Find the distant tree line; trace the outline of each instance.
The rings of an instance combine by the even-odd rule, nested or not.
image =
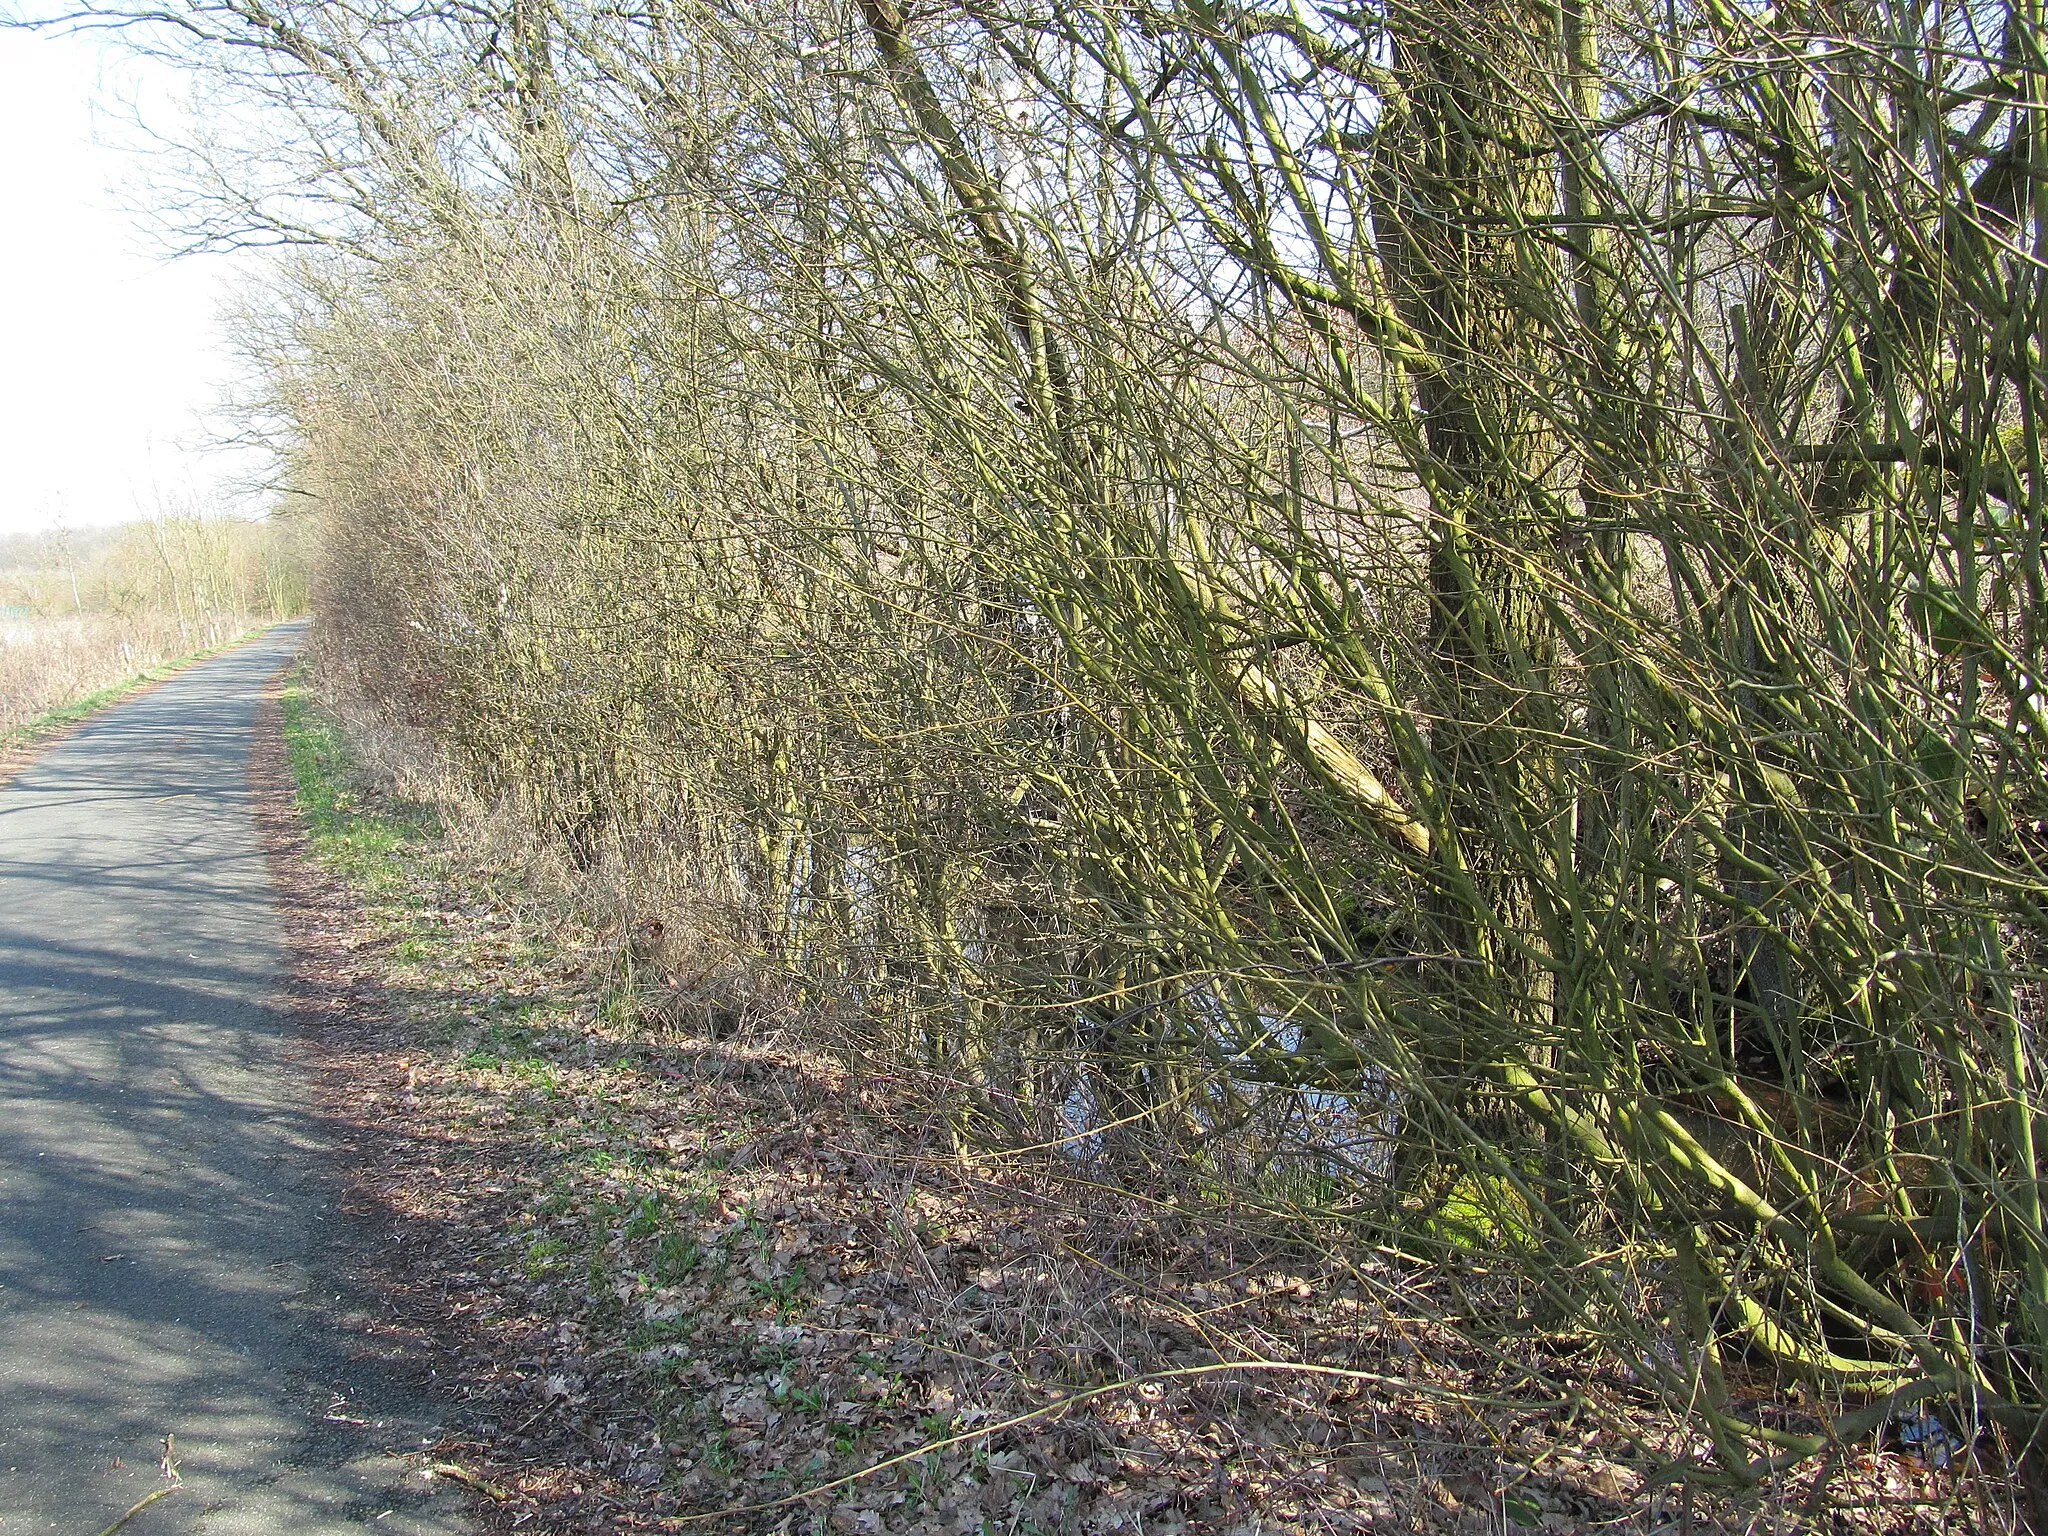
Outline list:
[[[277,620],[302,614],[308,606],[312,548],[307,526],[286,519],[255,520],[213,515],[169,514],[107,527],[43,530],[0,538],[0,607],[24,618],[161,615],[173,622],[181,639],[196,640],[223,621]]]

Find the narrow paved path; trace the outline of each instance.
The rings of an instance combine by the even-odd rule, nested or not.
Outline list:
[[[0,1536],[53,1531],[93,1536],[161,1482],[156,1466],[165,1434],[175,1435],[186,1486],[139,1514],[128,1533],[450,1533],[464,1528],[450,1497],[390,1453],[419,1445],[432,1426],[324,1317],[321,1255],[333,1227],[317,1164],[321,1144],[291,1060],[288,1022],[273,1008],[283,938],[248,794],[247,769],[260,690],[301,641],[288,625],[111,710],[32,761],[0,795]]]

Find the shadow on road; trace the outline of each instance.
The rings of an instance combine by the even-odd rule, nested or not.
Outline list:
[[[288,625],[119,706],[36,758],[0,794],[0,1514],[11,1531],[96,1532],[161,1481],[156,1465],[165,1434],[175,1434],[187,1486],[137,1517],[133,1532],[451,1531],[461,1527],[446,1499],[390,1452],[416,1447],[433,1426],[370,1354],[328,1320],[321,1253],[336,1217],[321,1166],[322,1135],[292,1064],[291,1026],[275,1007],[283,938],[245,779],[261,685],[297,648],[299,629]]]

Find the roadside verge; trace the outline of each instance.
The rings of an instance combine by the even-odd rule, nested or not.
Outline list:
[[[294,674],[266,705],[268,754],[257,781],[295,955],[292,981],[359,1248],[351,1301],[366,1337],[440,1395],[454,1428],[431,1452],[434,1474],[464,1485],[486,1530],[984,1533],[1422,1531],[1753,1528],[1758,1496],[1685,1495],[1653,1475],[1687,1447],[1585,1338],[1531,1330],[1522,1359],[1478,1352],[1446,1322],[1486,1280],[1416,1272],[1397,1257],[1266,1224],[1189,1186],[1143,1183],[1057,1151],[999,1159],[962,1151],[928,1085],[676,1009],[629,963],[636,936],[577,917],[509,860],[456,855],[433,807],[400,800],[363,774],[341,727]],[[1833,1469],[1835,1495],[1882,1489],[1889,1507],[1836,1528],[1881,1531],[1902,1507],[1939,1508],[1954,1486],[1896,1456],[1860,1456]],[[1804,1485],[1770,1490],[1781,1508],[1804,1501]]]

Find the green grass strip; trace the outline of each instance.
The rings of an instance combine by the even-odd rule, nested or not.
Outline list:
[[[318,702],[303,664],[292,671],[281,691],[283,731],[299,804],[313,857],[366,893],[389,894],[402,885],[417,856],[440,836],[439,820],[431,806],[393,801],[370,792],[340,722]]]

